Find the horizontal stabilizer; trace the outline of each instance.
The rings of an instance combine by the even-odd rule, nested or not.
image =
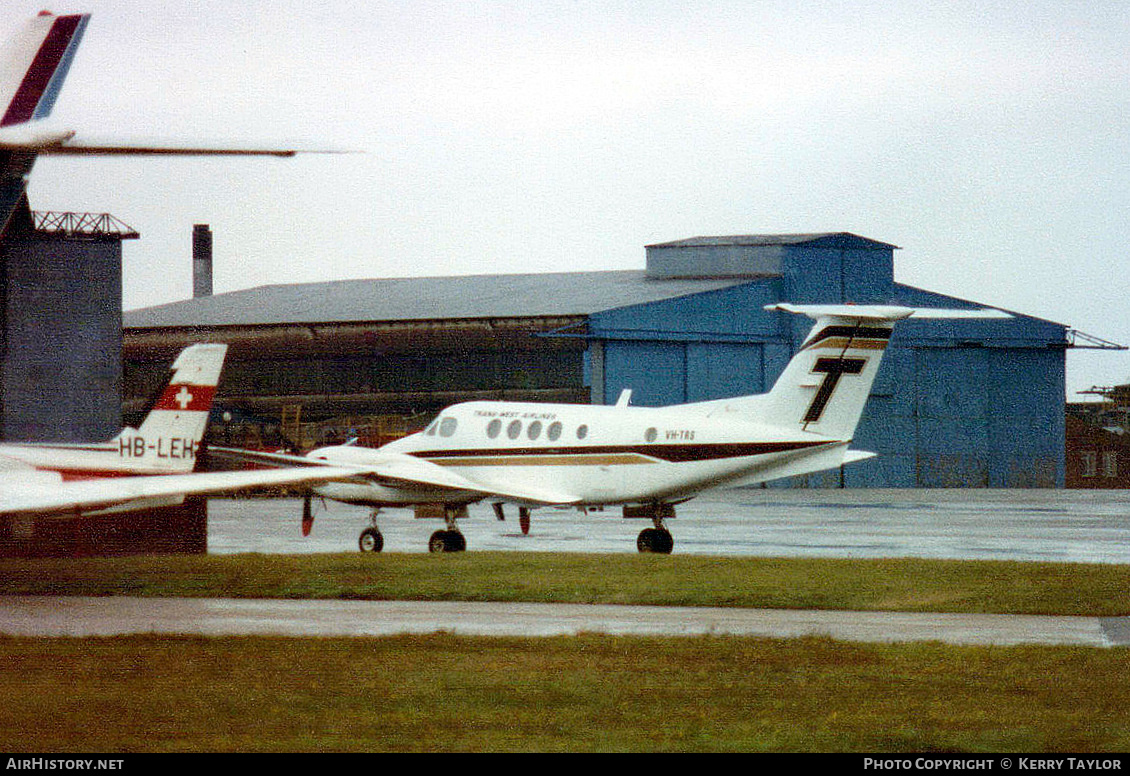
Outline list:
[[[801,304],[782,302],[764,306],[765,310],[805,315],[816,322],[769,392],[762,395],[705,402],[695,406],[711,414],[742,413],[752,421],[781,428],[797,428],[830,439],[849,441],[853,437],[896,323],[915,318],[1004,319],[1013,317],[1008,313],[990,308],[972,309],[919,308],[896,305]]]
[[[785,477],[800,476],[828,470],[876,457],[876,453],[848,449],[849,442],[821,448],[753,468],[743,476],[726,484],[731,487],[742,487],[756,485]]]
[[[769,311],[778,311],[801,314],[814,319],[827,318],[840,318],[879,321],[897,321],[910,318],[999,319],[1012,318],[1011,314],[992,308],[964,309],[938,308],[914,308],[890,305],[872,305],[826,304],[805,305],[786,303],[776,303],[763,307]]]
[[[88,14],[56,16],[45,10],[27,21],[0,49],[0,150],[59,155],[245,155],[290,157],[300,153],[347,153],[341,150],[307,147],[300,143],[252,142],[245,140],[134,139],[116,134],[103,137],[88,135],[69,126],[61,126],[51,115],[90,19]]]

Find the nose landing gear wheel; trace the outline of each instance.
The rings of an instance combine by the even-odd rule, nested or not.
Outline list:
[[[637,549],[642,553],[670,554],[673,550],[674,542],[673,537],[666,529],[648,528],[640,532],[637,541]]]
[[[466,548],[466,540],[464,536],[461,532],[453,530],[441,530],[433,533],[429,540],[428,548],[430,553],[445,552],[463,552]]]
[[[369,527],[362,531],[359,538],[359,547],[362,552],[371,552],[378,553],[382,551],[383,547],[383,536],[379,530],[374,527]]]

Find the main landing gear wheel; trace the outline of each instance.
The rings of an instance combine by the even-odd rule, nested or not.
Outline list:
[[[428,548],[430,553],[445,552],[461,552],[466,550],[466,540],[464,536],[460,531],[454,530],[440,530],[433,533],[429,540]]]
[[[382,551],[383,547],[383,536],[377,528],[373,527],[368,527],[361,532],[359,539],[359,547],[362,552],[371,552],[378,553]]]
[[[637,541],[637,547],[640,553],[670,554],[673,550],[674,542],[673,536],[665,529],[649,528],[640,532]]]

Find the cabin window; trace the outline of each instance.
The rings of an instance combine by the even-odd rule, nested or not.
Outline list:
[[[651,427],[646,430],[645,435],[645,439],[647,443],[655,442],[657,438],[657,430],[655,427]]]
[[[540,436],[542,428],[542,423],[539,421],[534,421],[529,426],[527,430],[527,435],[530,440],[535,440]]]
[[[439,434],[443,437],[450,437],[455,433],[458,423],[456,418],[450,417],[441,419],[439,427]]]
[[[493,439],[498,437],[501,431],[502,423],[500,419],[494,419],[487,425],[487,434],[489,438]]]
[[[556,441],[561,436],[562,430],[562,424],[559,422],[555,422],[551,424],[547,430],[547,436],[550,441]]]
[[[507,432],[508,437],[513,440],[518,438],[521,432],[522,424],[519,420],[514,420],[508,425]]]
[[[576,431],[576,436],[578,440],[582,440],[586,438],[588,434],[588,428],[587,424],[583,424],[578,427]]]

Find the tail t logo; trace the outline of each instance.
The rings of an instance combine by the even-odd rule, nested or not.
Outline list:
[[[811,373],[825,375],[803,418],[804,423],[818,422],[822,416],[836,389],[843,375],[857,375],[861,374],[868,360],[861,358],[818,358]]]

